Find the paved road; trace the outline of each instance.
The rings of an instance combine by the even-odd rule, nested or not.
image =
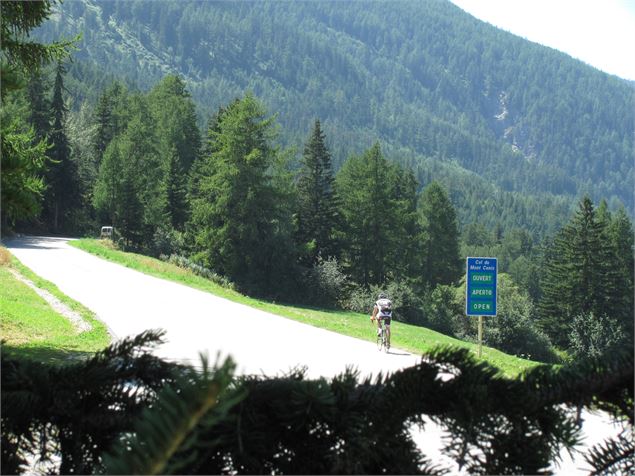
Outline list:
[[[310,377],[334,375],[345,370],[346,366],[355,366],[364,374],[395,370],[415,364],[420,358],[409,353],[395,349],[388,354],[378,352],[374,344],[289,320],[182,285],[149,276],[98,258],[68,245],[67,239],[56,238],[29,237],[10,241],[8,246],[18,259],[37,274],[57,285],[62,292],[93,310],[117,338],[136,334],[151,328],[166,328],[168,342],[159,349],[160,355],[173,359],[198,362],[199,351],[214,357],[218,351],[222,356],[232,354],[242,373],[262,373],[273,375],[299,365],[307,365]],[[373,332],[369,322],[369,333]]]
[[[115,339],[136,334],[150,328],[166,328],[168,342],[156,352],[163,357],[197,363],[199,352],[206,352],[210,357],[231,355],[237,363],[239,372],[273,375],[287,371],[295,366],[307,366],[309,377],[332,376],[344,371],[347,366],[354,366],[364,375],[396,370],[418,363],[419,357],[397,349],[388,354],[378,352],[374,344],[299,323],[236,303],[178,284],[152,277],[103,260],[68,245],[68,238],[25,237],[9,241],[5,244],[19,260],[37,274],[57,285],[62,292],[91,309],[109,328]],[[414,430],[414,439],[430,458],[448,463],[438,452],[442,433],[439,428],[428,425],[425,432]],[[590,422],[585,428],[588,442],[594,443],[615,432],[602,417],[586,414]],[[586,466],[578,456],[575,461],[563,454],[565,462],[557,472],[561,474],[584,474],[577,468]]]

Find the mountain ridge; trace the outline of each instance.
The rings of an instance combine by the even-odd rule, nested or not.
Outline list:
[[[39,32],[44,38],[83,29],[85,33],[78,60],[102,64],[110,71],[132,79],[145,90],[169,71],[183,76],[204,117],[246,90],[253,90],[280,119],[285,144],[300,148],[312,119],[319,116],[333,145],[334,162],[337,166],[352,152],[359,152],[379,138],[389,154],[404,162],[412,162],[421,185],[425,185],[424,157],[473,172],[503,191],[528,195],[562,197],[571,202],[588,192],[594,199],[606,198],[613,209],[622,203],[633,213],[633,139],[627,125],[633,123],[633,89],[622,80],[599,71],[563,53],[525,40],[475,19],[449,2],[295,3],[266,2],[229,4],[214,2],[96,2],[85,0],[61,5],[55,18]],[[127,41],[117,43],[117,35]]]

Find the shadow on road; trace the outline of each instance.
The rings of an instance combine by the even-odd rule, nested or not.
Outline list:
[[[3,242],[8,248],[23,249],[58,249],[71,238],[67,237],[36,237],[25,236],[17,238],[11,238],[3,240]]]
[[[386,352],[388,354],[398,356],[409,356],[412,354],[405,352],[398,352],[391,350],[390,350]]]

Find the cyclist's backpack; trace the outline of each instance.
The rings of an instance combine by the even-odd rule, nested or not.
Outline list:
[[[392,303],[389,299],[385,298],[384,298],[377,300],[376,304],[379,310],[378,315],[380,317],[391,317],[392,315]]]

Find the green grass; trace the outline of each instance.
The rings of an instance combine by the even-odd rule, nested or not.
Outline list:
[[[59,364],[73,359],[86,357],[110,344],[110,336],[104,324],[96,318],[90,310],[60,292],[56,286],[38,276],[12,256],[4,248],[0,248],[4,258],[0,263],[0,327],[3,341],[2,352],[6,355],[14,355],[44,362]],[[79,333],[67,319],[53,310],[49,304],[30,287],[18,279],[11,273],[10,269],[17,270],[20,274],[33,282],[36,286],[49,292],[80,315],[93,327],[90,331]]]
[[[304,323],[368,341],[375,341],[374,328],[369,321],[369,316],[348,311],[326,310],[280,304],[252,298],[221,286],[180,267],[152,258],[132,253],[123,252],[112,248],[109,242],[91,239],[82,239],[68,242],[73,246],[103,258],[141,272],[157,277],[176,282],[226,298],[230,300]],[[477,345],[456,339],[425,328],[393,321],[392,330],[392,346],[420,354],[440,345],[465,347],[477,353]],[[512,356],[495,349],[483,346],[482,356],[484,360],[497,367],[507,376],[514,376],[524,370],[540,364]]]

